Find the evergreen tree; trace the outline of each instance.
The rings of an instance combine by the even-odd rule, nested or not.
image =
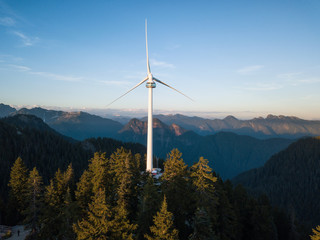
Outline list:
[[[92,198],[97,191],[101,188],[105,189],[112,185],[110,184],[111,180],[108,176],[109,167],[107,158],[105,157],[105,153],[95,153],[93,158],[89,160],[88,170],[85,170],[82,175],[79,182],[77,184],[77,189],[75,193],[76,199],[83,215],[85,212],[89,203],[92,201]],[[105,190],[109,194],[110,191]]]
[[[310,236],[311,240],[320,240],[320,225],[318,226],[314,229],[312,229],[313,234],[311,235]]]
[[[187,176],[187,166],[184,162],[182,158],[182,153],[177,149],[173,149],[168,155],[168,156],[164,164],[164,172],[162,178],[163,181],[170,181],[176,178],[182,178]]]
[[[42,224],[41,237],[47,239],[68,239],[66,236],[72,237],[73,233],[72,228],[73,221],[75,221],[76,213],[76,207],[75,203],[72,198],[72,194],[69,187],[73,187],[73,170],[70,164],[68,168],[63,174],[59,168],[54,177],[50,182],[50,185],[46,187],[45,198],[46,207],[42,219]]]
[[[28,205],[24,213],[26,217],[25,220],[26,227],[31,230],[29,236],[31,239],[35,239],[38,237],[41,226],[40,215],[43,208],[43,187],[42,178],[39,174],[36,168],[33,168],[32,172],[31,170],[27,181],[27,186],[25,194]]]
[[[131,153],[132,152],[128,152],[122,148],[119,153],[120,158],[116,165],[122,169],[113,168],[121,174],[121,178],[117,179],[120,181],[117,191],[116,198],[117,204],[114,210],[113,231],[112,235],[113,239],[118,239],[129,240],[133,239],[133,233],[136,229],[137,225],[131,223],[134,215],[136,215],[136,209],[138,204],[137,191],[137,181],[134,181],[133,164],[134,159]],[[122,165],[119,166],[119,161],[120,163],[123,159]]]
[[[162,184],[161,183],[162,192],[167,196],[168,206],[169,211],[173,213],[175,217],[174,220],[175,225],[179,231],[180,237],[182,239],[187,239],[189,235],[193,232],[192,225],[193,218],[196,207],[196,201],[195,196],[189,174],[187,167],[182,158],[181,152],[177,149],[173,149],[168,155],[167,159],[164,164],[164,172],[161,178]]]
[[[216,185],[216,193],[218,197],[218,202],[216,206],[217,218],[215,222],[213,224],[213,229],[219,239],[224,240],[238,240],[237,233],[237,219],[236,214],[229,195],[227,189],[224,184],[222,180],[219,178]]]
[[[252,240],[277,240],[278,238],[277,234],[276,227],[273,220],[272,209],[269,202],[268,198],[264,195],[260,195],[255,204],[252,204],[251,208],[253,209],[251,217],[251,226],[252,226],[250,235]]]
[[[61,233],[62,239],[65,240],[69,239],[71,240],[75,239],[75,234],[73,230],[73,224],[78,221],[77,220],[77,215],[78,207],[77,202],[73,201],[71,192],[69,188],[68,189],[64,198],[64,204],[62,210],[62,219],[64,220],[64,224],[62,224],[62,228]]]
[[[191,176],[193,184],[196,188],[197,193],[203,197],[206,195],[212,194],[214,190],[214,184],[217,180],[217,177],[214,176],[212,170],[209,166],[208,164],[208,160],[203,158],[204,157],[200,157],[198,163],[194,164],[191,168]]]
[[[79,207],[83,214],[86,209],[91,200],[92,196],[92,184],[93,186],[92,179],[92,172],[91,172],[88,170],[84,170],[84,171],[80,178],[78,183],[77,184],[76,183],[77,187],[75,194],[76,200]]]
[[[194,226],[194,230],[193,234],[189,237],[189,240],[212,240],[216,239],[215,235],[213,231],[212,224],[211,220],[208,214],[204,208],[200,209],[198,208],[195,214]]]
[[[208,164],[208,160],[200,156],[198,163],[194,164],[191,168],[191,174],[190,174],[193,185],[195,189],[195,198],[197,202],[197,210],[194,217],[194,232],[191,237],[191,239],[213,239],[214,234],[212,227],[212,222],[216,220],[217,217],[216,208],[217,201],[214,190],[215,189],[214,184],[217,180]]]
[[[136,218],[138,207],[138,193],[140,190],[139,183],[140,185],[140,173],[135,165],[137,161],[135,157],[129,152],[124,151],[123,154],[125,156],[121,171],[121,178],[119,179],[119,183],[116,196],[117,204],[123,206],[127,211],[129,220],[132,220]]]
[[[27,173],[27,169],[25,165],[20,157],[18,157],[13,165],[11,169],[10,176],[9,184],[8,185],[10,188],[9,197],[9,201],[11,209],[15,212],[17,211],[16,220],[22,219],[21,218],[21,214],[26,207],[27,204],[25,194],[25,190],[27,187],[27,181],[28,177]]]
[[[80,221],[73,225],[73,228],[77,236],[77,240],[103,240],[110,239],[112,228],[111,216],[112,214],[110,210],[110,206],[106,203],[105,190],[99,189],[93,198],[93,202],[89,204],[89,208],[87,212],[87,216]]]
[[[130,223],[129,219],[128,218],[128,212],[123,203],[123,202],[120,201],[119,203],[113,211],[114,217],[112,221],[112,229],[111,238],[109,239],[120,240],[133,240],[133,234],[137,227],[137,225],[135,224]]]
[[[179,239],[178,236],[178,230],[174,228],[173,218],[173,214],[167,210],[167,203],[166,198],[165,196],[160,210],[154,217],[154,225],[150,227],[151,235],[151,236],[147,234],[145,235],[146,239],[151,240],[175,240]]]
[[[149,229],[152,223],[153,217],[156,214],[157,210],[161,207],[159,206],[160,198],[159,187],[155,185],[153,177],[148,174],[146,176],[146,182],[143,188],[141,196],[141,200],[139,209],[138,224],[138,231],[137,235],[138,239],[143,239],[144,235],[144,234],[149,232]]]

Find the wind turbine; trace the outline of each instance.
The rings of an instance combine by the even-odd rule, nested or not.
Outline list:
[[[149,59],[148,52],[147,28],[147,20],[145,20],[145,28],[146,44],[146,48],[147,70],[147,77],[140,82],[138,84],[122,95],[109,104],[108,106],[110,105],[130,92],[145,82],[146,82],[146,88],[148,88],[148,120],[147,141],[147,158],[146,171],[147,171],[151,172],[153,168],[153,116],[153,90],[156,86],[156,82],[157,82],[164,85],[181,94],[193,101],[193,99],[192,99],[183,93],[163,82],[153,76],[150,69]]]

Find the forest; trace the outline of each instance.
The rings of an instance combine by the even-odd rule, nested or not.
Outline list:
[[[79,142],[57,133],[36,117],[29,115],[17,115],[16,117],[0,119],[0,225],[24,225],[30,232],[28,239],[170,239],[211,239],[222,240],[263,239],[294,240],[310,239],[310,235],[317,237],[320,233],[316,226],[309,226],[283,208],[276,208],[266,195],[248,194],[246,189],[240,185],[234,185],[228,180],[224,181],[216,171],[213,158],[213,166],[203,157],[194,160],[192,165],[187,165],[181,152],[177,148],[168,153],[166,159],[159,159],[153,164],[163,169],[163,174],[158,180],[145,172],[145,148],[142,144],[128,143],[105,138],[94,138]],[[310,146],[307,141],[300,141],[297,146],[293,145],[287,149],[305,149],[306,153],[315,151],[299,143],[305,143]],[[304,159],[306,155],[293,154],[298,159]],[[301,162],[297,161],[295,165],[300,166]],[[317,153],[313,161],[317,161]],[[286,169],[288,163],[282,168]]]
[[[101,152],[96,152],[79,179],[77,180],[71,163],[66,169],[58,169],[48,184],[44,184],[42,177],[36,167],[29,170],[19,156],[11,167],[9,183],[9,195],[6,205],[6,217],[14,220],[12,224],[22,223],[31,231],[27,239],[161,239],[217,239],[221,240],[234,239],[252,240],[263,239],[310,239],[307,232],[298,222],[292,222],[290,218],[284,211],[271,206],[267,197],[263,195],[256,198],[249,196],[244,188],[240,185],[233,187],[230,181],[224,181],[210,168],[206,159],[202,157],[189,168],[183,161],[182,153],[177,149],[173,149],[167,156],[164,166],[163,174],[158,180],[143,171],[145,158],[138,153],[134,154],[121,146],[109,156]],[[314,229],[316,235],[318,230]]]

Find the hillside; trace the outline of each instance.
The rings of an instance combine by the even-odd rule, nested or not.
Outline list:
[[[167,153],[174,148],[178,148],[183,154],[184,161],[190,166],[202,156],[208,159],[212,167],[224,178],[231,178],[244,171],[261,166],[274,154],[286,148],[294,140],[282,139],[279,138],[275,139],[260,140],[252,137],[238,135],[233,133],[221,132],[215,135],[201,136],[192,131],[188,131],[175,124],[169,126],[157,119],[154,119],[154,154],[159,157],[166,158]],[[134,118],[120,131],[117,138],[123,141],[137,142],[142,144],[146,144],[147,134],[147,123]]]
[[[18,111],[14,114],[29,114],[34,115],[40,118],[52,128],[57,131],[66,136],[68,136],[78,140],[83,140],[87,138],[98,137],[114,137],[117,133],[122,127],[122,124],[112,120],[93,115],[83,112],[68,112],[49,110],[44,109],[40,108],[36,108],[30,109],[23,108]]]
[[[270,199],[272,204],[286,208],[298,219],[310,225],[314,226],[320,224],[320,189],[319,185],[320,181],[320,138],[305,138],[291,144],[288,148],[273,156],[263,167],[243,173],[236,177],[233,182],[237,184],[241,184],[255,193],[266,193]]]
[[[10,169],[14,161],[20,156],[26,164],[28,168],[32,168],[36,166],[46,182],[52,177],[57,168],[66,169],[71,162],[78,178],[95,151],[101,151],[110,154],[123,145],[126,149],[131,149],[133,153],[145,153],[145,147],[139,144],[124,143],[116,140],[104,138],[92,139],[88,139],[82,142],[79,142],[61,135],[51,128],[40,119],[32,115],[17,115],[0,119],[0,195],[7,187],[7,182],[9,178]]]

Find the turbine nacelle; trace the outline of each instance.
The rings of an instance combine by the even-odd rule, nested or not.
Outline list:
[[[152,72],[149,72],[147,78],[148,79],[146,83],[146,87],[149,88],[155,88],[156,86],[156,84],[154,80],[153,81],[153,77],[151,73]]]
[[[147,81],[146,84],[146,88],[155,88],[156,87],[156,83],[153,81],[151,82]]]

